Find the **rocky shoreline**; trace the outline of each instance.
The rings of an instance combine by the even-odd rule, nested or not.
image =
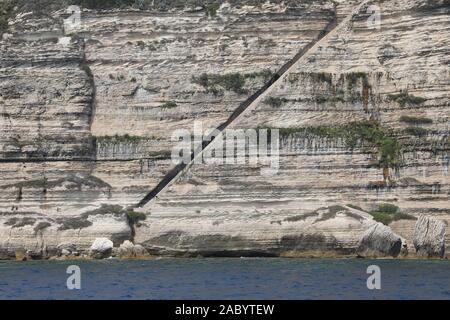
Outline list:
[[[450,75],[447,63],[450,55],[449,8],[442,0],[388,0],[379,2],[358,0],[180,1],[105,1],[106,8],[91,1],[47,0],[45,5],[24,0],[5,0],[0,5],[0,259],[22,260],[165,256],[183,257],[252,256],[274,257],[329,256],[344,257],[445,258],[450,236],[444,231],[450,219],[449,153]],[[198,121],[207,129],[279,130],[277,175],[262,175],[268,164],[252,163],[237,151],[232,157],[235,162],[220,166],[206,162],[184,165],[172,163],[172,152],[179,141],[172,136],[177,129],[187,130],[192,138]],[[368,24],[373,4],[381,13],[381,28]],[[210,160],[206,151],[218,145],[201,140],[202,159]],[[79,4],[79,12],[68,8],[69,4]]]
[[[53,254],[47,251],[40,252],[19,250],[9,254],[9,260],[25,261],[32,260],[85,260],[108,259],[114,258],[124,260],[131,259],[138,260],[171,257],[187,258],[194,257],[272,257],[295,258],[337,258],[400,259],[447,259],[445,251],[445,242],[446,224],[442,221],[421,215],[416,223],[413,242],[415,248],[408,248],[405,239],[395,233],[387,226],[380,223],[375,223],[363,233],[356,248],[345,253],[331,248],[327,251],[313,250],[284,250],[280,248],[277,253],[273,252],[263,254],[257,251],[233,250],[206,254],[201,252],[179,252],[175,254],[155,255],[140,244],[134,244],[127,239],[119,246],[114,246],[113,242],[106,238],[96,238],[88,250],[79,250],[75,244],[65,243],[58,245]]]

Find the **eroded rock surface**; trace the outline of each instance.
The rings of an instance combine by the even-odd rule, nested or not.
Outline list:
[[[390,228],[380,223],[377,223],[364,232],[358,245],[357,254],[364,257],[398,257],[402,250],[406,250],[403,247],[404,240],[398,235],[392,232]]]
[[[93,243],[90,248],[89,252],[90,256],[96,259],[99,259],[106,258],[110,257],[112,252],[113,246],[113,242],[110,240],[106,238],[97,238]]]
[[[418,256],[429,258],[443,258],[445,254],[445,244],[446,224],[442,221],[434,218],[421,215],[417,221],[415,225],[414,236],[414,245]]]
[[[161,254],[187,256],[287,256],[304,256],[325,254],[330,255],[352,255],[362,234],[375,223],[370,215],[364,212],[343,206],[325,207],[309,212],[292,215],[287,211],[283,214],[273,215],[269,209],[259,208],[258,212],[251,215],[246,214],[242,209],[237,206],[234,210],[229,210],[226,216],[213,211],[201,211],[187,221],[183,217],[183,212],[174,212],[169,216],[158,215],[149,217],[153,232],[149,233],[147,219],[138,230],[136,241],[140,242],[150,252],[154,254]],[[170,226],[167,232],[166,223]]]
[[[148,254],[146,250],[142,246],[138,244],[136,245],[134,244],[130,241],[126,240],[120,246],[117,251],[117,256],[122,259],[141,258],[148,256]]]
[[[349,208],[330,210],[345,203],[357,205],[370,212],[379,202],[393,202],[416,217],[425,212],[449,219],[449,107],[450,77],[448,65],[450,43],[449,8],[441,0],[389,0],[378,3],[382,13],[382,29],[368,27],[367,4],[354,13],[361,1],[223,1],[218,8],[189,1],[144,1],[136,8],[83,8],[80,28],[70,31],[64,21],[67,2],[62,0],[49,1],[45,9],[36,2],[19,0],[8,14],[0,42],[0,258],[13,258],[28,252],[37,257],[57,256],[59,243],[74,243],[80,254],[87,253],[95,238],[110,238],[116,248],[128,239],[156,253],[181,254],[254,254],[277,255],[288,252],[322,251],[353,252],[362,233],[375,223],[368,214],[364,219],[351,217]],[[284,128],[280,133],[280,157],[277,175],[261,176],[261,164],[195,165],[184,172],[163,194],[143,208],[146,220],[130,226],[127,211],[151,192],[175,166],[169,157],[176,142],[171,138],[175,129],[193,130],[194,121],[202,120],[203,129],[215,128],[228,119],[237,108],[266,85],[300,52],[303,59],[241,117],[232,123],[231,128]],[[371,124],[346,131],[341,128],[353,122]],[[311,48],[320,35],[336,26],[336,30]],[[364,139],[368,131],[379,140]]]

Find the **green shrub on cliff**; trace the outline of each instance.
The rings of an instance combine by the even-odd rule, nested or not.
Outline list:
[[[51,226],[51,223],[44,221],[46,222],[39,222],[34,228],[34,232],[36,233],[40,231],[42,231]]]
[[[62,218],[55,219],[59,226],[58,230],[81,229],[89,227],[93,224],[89,219],[90,216],[112,215],[116,217],[125,217],[127,220],[127,222],[132,229],[138,222],[146,219],[146,215],[142,213],[135,211],[131,209],[126,209],[119,205],[102,204],[101,207],[93,210],[87,211],[76,217]],[[12,221],[13,224],[17,224],[17,221]],[[42,229],[47,226],[41,225]]]
[[[94,224],[85,217],[72,217],[70,218],[60,218],[56,219],[56,222],[61,225],[57,229],[61,231],[66,230],[73,230],[86,228],[93,225],[91,224]]]
[[[204,73],[197,77],[193,76],[192,81],[194,83],[203,86],[207,91],[217,95],[220,91],[219,86],[227,91],[232,91],[239,94],[243,94],[247,92],[244,87],[246,81],[246,77],[238,73],[232,73],[223,75],[215,74],[210,74]]]
[[[364,211],[361,207],[353,204],[347,204],[345,205],[353,209],[361,211]]]
[[[136,136],[126,134],[124,135],[104,136],[99,136],[95,138],[97,143],[100,144],[136,144],[142,141],[147,139],[146,137]]]
[[[379,165],[384,168],[393,167],[397,166],[399,161],[400,153],[401,148],[398,142],[395,138],[387,136],[383,136],[378,140],[374,141],[377,145],[379,149],[380,158]]]
[[[167,101],[169,102],[165,102],[161,107],[163,109],[170,109],[175,108],[177,107],[177,103],[173,101]]]
[[[380,167],[394,167],[398,165],[401,151],[401,146],[394,136],[377,124],[369,121],[362,122],[354,122],[347,125],[329,126],[301,127],[299,128],[283,128],[279,129],[280,135],[282,138],[293,134],[311,138],[316,137],[332,139],[342,139],[347,147],[351,149],[355,148],[358,142],[366,142],[374,145],[378,148],[379,156],[379,163]]]
[[[428,134],[428,130],[424,128],[414,126],[410,126],[405,129],[405,131],[407,134],[416,136],[420,137],[425,136]]]
[[[317,82],[321,82],[328,83],[330,86],[332,83],[332,75],[331,73],[319,72],[314,72],[310,74],[310,75],[313,80]]]
[[[18,228],[26,226],[30,226],[35,224],[36,220],[35,218],[27,217],[21,218],[13,217],[15,218],[11,218],[6,222],[4,222],[4,225],[10,226],[13,228]]]
[[[400,208],[398,206],[388,203],[383,203],[378,205],[378,208],[370,213],[373,217],[375,221],[380,222],[386,225],[388,225],[394,221],[403,220],[415,220],[415,217],[401,212]]]
[[[388,96],[390,100],[394,101],[398,103],[403,107],[407,104],[411,104],[415,105],[420,104],[426,101],[426,99],[422,97],[411,95],[407,92],[401,92],[398,94],[392,94]]]
[[[383,212],[389,214],[394,214],[400,211],[400,209],[398,206],[388,203],[383,203],[378,205],[378,210],[379,212]]]
[[[269,105],[274,108],[280,107],[283,103],[287,102],[288,100],[284,98],[272,97],[268,97],[262,102]]]
[[[70,4],[77,5],[84,8],[93,9],[100,9],[98,10],[105,9],[132,7],[137,1],[135,0],[73,0],[68,2],[70,2]]]
[[[217,12],[220,7],[221,6],[217,3],[212,3],[214,4],[210,4],[206,5],[206,9],[208,16],[213,17],[215,17],[217,14]]]
[[[145,220],[146,220],[146,216],[144,213],[133,211],[135,210],[128,210],[126,213],[127,219],[129,224],[131,225],[135,225],[139,222]]]
[[[345,77],[347,82],[347,86],[349,90],[351,90],[355,87],[359,80],[361,80],[364,87],[365,85],[365,87],[369,86],[368,77],[367,78],[367,73],[363,72],[350,72],[352,73],[345,74]]]
[[[381,223],[385,225],[388,225],[393,221],[392,216],[392,215],[386,213],[380,212],[371,212],[372,217],[373,215],[374,220]]]
[[[400,117],[399,121],[402,122],[414,125],[427,124],[432,124],[433,122],[433,120],[429,118],[424,117],[412,116],[408,116],[404,115]]]

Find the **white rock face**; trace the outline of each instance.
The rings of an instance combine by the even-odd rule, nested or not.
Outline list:
[[[430,16],[420,9],[426,1],[384,1],[380,4],[383,18],[381,31],[367,29],[367,10],[363,10],[336,32],[321,40],[318,50],[314,51],[266,95],[279,103],[270,104],[263,99],[230,125],[231,129],[253,129],[259,127],[284,128],[292,129],[280,136],[280,154],[278,174],[268,177],[260,175],[262,166],[238,163],[219,167],[207,163],[190,166],[175,182],[144,208],[149,214],[148,218],[136,232],[136,240],[149,250],[185,252],[189,250],[236,250],[286,248],[304,249],[333,248],[337,251],[342,247],[356,249],[362,232],[367,231],[367,225],[346,224],[347,219],[333,219],[313,224],[309,219],[286,223],[296,216],[305,215],[338,202],[365,206],[366,210],[373,210],[379,203],[398,199],[396,204],[415,217],[429,209],[449,216],[448,194],[449,190],[448,167],[449,138],[447,134],[449,109],[448,98],[450,76],[444,53],[433,57],[436,67],[431,67],[431,57],[421,53],[427,46],[449,51],[450,37],[437,29],[448,27],[448,13],[439,6],[430,5]],[[403,146],[398,168],[380,168],[380,151],[374,144],[358,141],[350,149],[345,138],[319,134],[307,129],[311,127],[333,128],[355,122],[363,122],[370,119],[376,121],[381,129],[391,133]],[[395,249],[384,246],[378,254],[397,255],[400,250],[397,239],[393,239]],[[421,137],[416,135],[421,130],[427,134]],[[424,39],[420,44],[411,40]],[[403,10],[406,5],[413,13]]]
[[[57,246],[57,255],[59,256],[63,256],[68,257],[66,256],[74,255],[78,254],[76,245],[72,243],[62,243]]]
[[[90,11],[83,15],[82,30],[69,42],[57,43],[56,39],[65,37],[61,14],[64,10],[54,1],[43,16],[35,14],[32,1],[17,0],[18,8],[26,4],[28,14],[10,17],[5,37],[0,42],[0,259],[14,258],[17,252],[33,252],[44,257],[55,255],[60,242],[74,243],[80,255],[86,254],[95,238],[109,238],[116,246],[134,237],[125,215],[118,212],[138,203],[175,167],[169,157],[175,143],[171,138],[175,129],[193,130],[194,121],[201,120],[205,129],[217,127],[300,51],[308,47],[329,26],[344,21],[361,0],[332,1],[234,1],[222,6],[215,17],[200,7],[187,10],[172,6],[174,1],[156,1],[159,5],[141,10]],[[280,136],[279,174],[269,177],[260,176],[261,167],[248,164],[217,166],[202,164],[194,166],[146,209],[149,218],[136,228],[135,242],[156,253],[176,252],[280,254],[285,251],[320,250],[354,252],[363,233],[374,224],[372,218],[352,218],[350,210],[327,210],[333,206],[349,203],[371,209],[379,203],[397,199],[398,206],[415,216],[430,211],[450,220],[448,172],[450,147],[448,131],[450,79],[448,59],[450,49],[449,14],[442,0],[388,0],[379,3],[383,17],[381,30],[368,28],[366,7],[321,42],[265,96],[276,102],[271,104],[262,99],[231,127],[249,129],[260,127],[296,129],[321,126],[331,127],[372,120],[402,143],[401,162],[396,169],[380,170],[378,148],[372,144],[355,140],[351,149],[343,137],[323,136],[308,131]],[[198,81],[205,72],[207,81]],[[412,243],[412,226],[409,236],[407,240]]]
[[[131,258],[143,257],[147,255],[147,251],[140,245],[134,245],[131,241],[127,240],[125,241],[120,246],[117,253],[119,257],[124,259]]]
[[[414,238],[413,242],[416,250],[416,254],[421,257],[434,258],[432,257],[443,258],[445,254],[445,242],[446,226],[443,221],[421,215],[417,221],[415,227],[414,234]]]
[[[95,258],[104,258],[109,257],[112,251],[113,247],[113,242],[110,240],[106,238],[97,238],[93,243],[90,249],[90,255]]]
[[[358,246],[357,253],[362,256],[367,257],[385,257],[389,256],[396,257],[401,253],[402,249],[402,245],[404,242],[400,236],[392,232],[392,231],[389,227],[384,225],[381,223],[377,223],[367,230],[362,236]]]
[[[291,215],[287,208],[283,214],[273,214],[270,208],[258,207],[258,213],[250,214],[241,211],[237,205],[231,211],[230,204],[226,215],[211,211],[200,212],[186,221],[184,210],[172,211],[169,217],[162,210],[155,212],[136,229],[135,241],[142,244],[150,253],[174,255],[192,255],[215,256],[219,255],[234,256],[256,255],[265,256],[298,256],[307,255],[311,252],[317,253],[343,255],[353,255],[357,244],[363,232],[375,223],[370,215],[364,212],[343,206],[332,206],[304,212],[294,211]]]

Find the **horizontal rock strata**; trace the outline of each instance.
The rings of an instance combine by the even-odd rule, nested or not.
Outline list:
[[[142,2],[142,7],[82,8],[80,25],[72,31],[65,21],[67,2],[52,0],[45,15],[37,5],[23,1],[7,13],[8,24],[0,29],[0,218],[0,257],[10,258],[23,251],[35,256],[61,255],[61,244],[76,244],[76,252],[87,252],[96,238],[109,238],[116,248],[126,240],[132,240],[154,254],[189,255],[294,255],[308,252],[355,253],[362,234],[375,223],[370,214],[381,203],[394,203],[412,217],[439,215],[439,219],[450,219],[448,166],[449,162],[449,9],[443,1],[393,0],[365,4],[357,13],[353,11],[363,1],[228,1],[215,6],[173,1]],[[194,122],[201,120],[204,128],[217,128],[262,87],[265,95],[229,125],[232,129],[281,128],[279,168],[275,176],[260,175],[266,165],[245,163],[220,165],[197,164],[184,171],[168,188],[140,210],[131,209],[149,194],[176,165],[171,161],[175,129],[193,130]],[[393,221],[392,230],[404,239],[412,251],[414,220]],[[381,29],[367,25],[369,5],[377,4],[382,12]],[[268,86],[300,52],[305,55],[276,85]],[[313,48],[309,48],[331,25],[337,28]]]

